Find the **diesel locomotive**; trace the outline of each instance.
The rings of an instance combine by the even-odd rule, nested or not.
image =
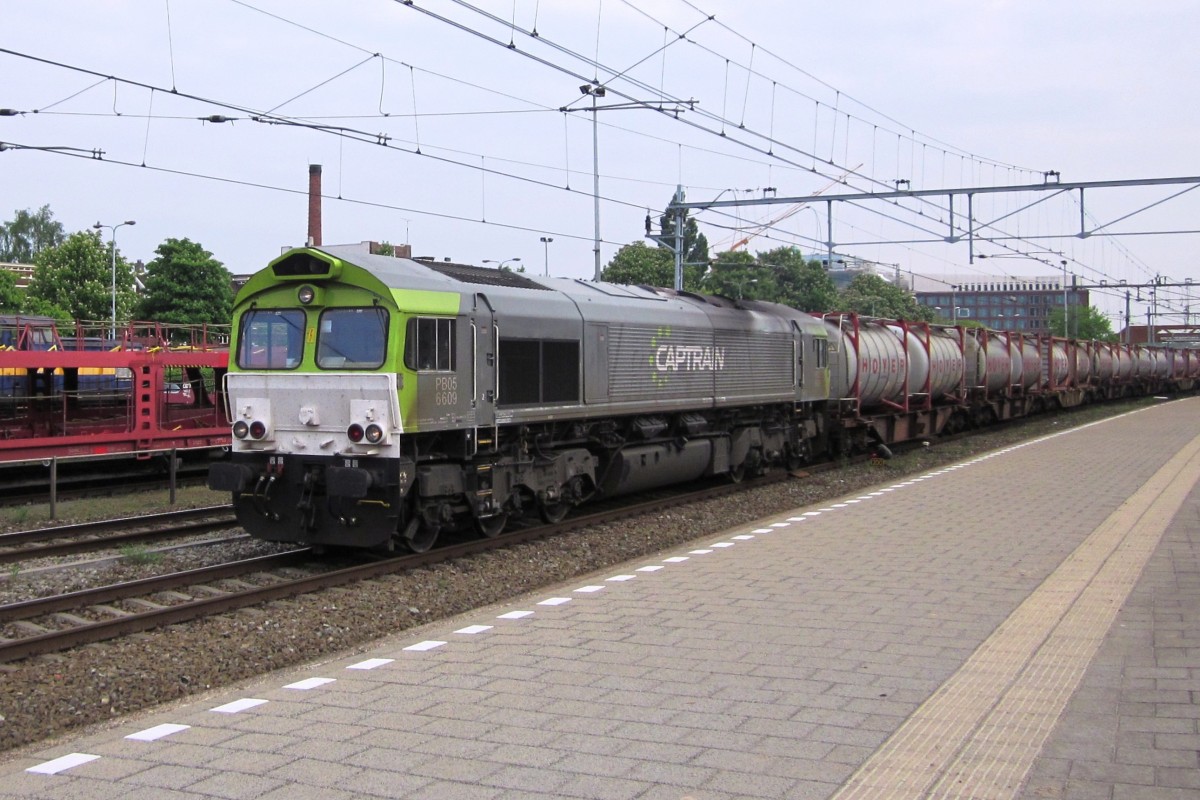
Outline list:
[[[299,248],[283,254],[247,281],[236,299],[229,367],[224,387],[232,428],[231,460],[211,467],[209,487],[231,493],[239,522],[258,539],[328,546],[426,551],[442,532],[470,530],[493,537],[515,516],[535,514],[554,522],[579,503],[712,475],[739,480],[777,466],[795,467],[819,457],[887,444],[1039,410],[1139,392],[1192,387],[1200,376],[1200,359],[1193,351],[1139,348],[835,314],[815,315],[771,303],[563,278],[548,278],[459,264],[370,254],[351,246]]]

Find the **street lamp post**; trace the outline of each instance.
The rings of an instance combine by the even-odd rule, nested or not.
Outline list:
[[[127,220],[114,226],[106,225],[98,222],[92,227],[97,230],[108,228],[111,232],[111,321],[110,338],[115,340],[116,316],[116,278],[115,274],[116,262],[116,232],[119,227],[136,225],[136,220]]]
[[[494,260],[486,259],[481,263],[488,264],[498,264],[497,269],[503,270],[508,263],[513,262],[520,262],[522,258],[518,257],[501,260]]]
[[[544,275],[548,277],[548,244],[555,240],[551,237],[539,237],[544,246]]]

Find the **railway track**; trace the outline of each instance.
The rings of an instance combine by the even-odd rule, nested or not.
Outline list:
[[[0,625],[4,626],[0,644],[0,664],[122,636],[403,571],[576,530],[717,497],[733,494],[789,477],[783,472],[762,479],[669,495],[573,517],[552,525],[536,525],[508,531],[495,537],[451,543],[422,554],[410,554],[312,572],[313,564],[308,548],[283,553],[15,603],[0,606]],[[292,578],[279,572],[299,568],[307,572]]]
[[[57,556],[114,548],[150,541],[200,534],[228,528],[237,524],[230,506],[211,506],[202,508],[185,510],[111,520],[96,521],[0,534],[0,564],[10,564],[44,557]]]

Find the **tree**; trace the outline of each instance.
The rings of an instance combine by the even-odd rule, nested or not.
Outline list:
[[[76,319],[70,311],[42,298],[32,297],[26,294],[21,303],[20,313],[29,316],[41,316],[54,318],[60,325],[60,330],[72,327]]]
[[[199,244],[186,239],[169,238],[156,248],[157,257],[147,264],[145,284],[146,289],[138,308],[138,315],[145,320],[173,324],[229,324],[232,318],[233,293],[230,275],[223,265]]]
[[[37,254],[49,247],[61,245],[65,239],[64,230],[62,224],[54,220],[48,204],[34,212],[27,210],[16,211],[13,221],[0,225],[0,261],[20,263],[33,263]]]
[[[602,280],[614,283],[651,286],[670,288],[674,286],[674,258],[670,251],[660,247],[656,248],[649,246],[643,242],[635,242],[621,248],[602,272]],[[701,277],[704,269],[703,265],[684,266],[684,289],[690,291],[700,291]]]
[[[855,277],[838,300],[839,310],[850,311],[870,316],[919,321],[933,321],[933,310],[918,304],[913,296],[905,290],[889,283],[877,275],[865,273]]]
[[[26,294],[24,309],[30,313],[48,313],[57,317],[55,309],[66,312],[68,319],[93,320],[107,320],[111,317],[113,276],[111,251],[102,242],[98,231],[80,231],[70,235],[62,243],[39,251],[34,258],[35,269]],[[116,257],[115,279],[116,289],[116,314],[118,319],[127,319],[135,301],[132,272],[129,265],[118,253]]]
[[[602,272],[602,280],[615,283],[673,288],[675,284],[674,274],[675,214],[665,213],[660,218],[661,235],[657,237],[658,248],[651,248],[643,242],[636,242],[622,247]],[[682,237],[684,272],[683,288],[688,291],[697,291],[709,259],[707,238],[699,232],[697,223],[685,210]],[[652,218],[648,213],[645,221],[647,237],[652,231]]]
[[[702,265],[709,261],[708,243],[706,237],[699,231],[697,222],[685,208],[684,213],[683,241],[684,264]],[[667,243],[659,245],[671,253],[674,244],[676,216],[671,213],[665,213],[660,217],[661,241]],[[684,202],[684,194],[680,192],[680,202]],[[649,217],[647,217],[647,233],[649,233]]]
[[[1072,306],[1067,322],[1069,326],[1069,333],[1064,334],[1064,314],[1062,308],[1053,308],[1048,319],[1048,327],[1052,335],[1088,340],[1117,341],[1117,335],[1112,329],[1109,319],[1097,309],[1090,306]]]
[[[6,269],[0,269],[0,312],[15,313],[21,309],[22,295],[17,286],[16,276]]]
[[[762,270],[754,256],[744,251],[726,251],[717,255],[710,265],[702,280],[702,291],[708,294],[720,295],[734,299],[771,299],[776,294],[773,284],[773,277],[768,270]]]
[[[797,247],[782,247],[757,254],[757,261],[774,276],[775,295],[768,299],[805,311],[828,311],[836,308],[838,295],[836,287],[820,262],[813,260],[806,261]]]

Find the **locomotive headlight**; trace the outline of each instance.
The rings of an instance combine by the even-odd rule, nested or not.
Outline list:
[[[249,434],[252,439],[259,440],[265,437],[266,433],[266,424],[258,419],[249,424]]]
[[[356,423],[349,425],[347,432],[347,438],[353,443],[358,443],[362,441],[365,433],[363,427]]]
[[[316,297],[316,291],[314,287],[309,285],[304,285],[299,288],[297,295],[299,302],[303,305],[308,305],[312,303]]]
[[[384,438],[384,432],[381,426],[377,424],[369,424],[366,428],[365,433],[365,437],[368,443],[373,444],[378,444]]]
[[[243,420],[239,420],[233,424],[232,429],[233,436],[239,440],[246,439],[250,431],[250,426]]]

